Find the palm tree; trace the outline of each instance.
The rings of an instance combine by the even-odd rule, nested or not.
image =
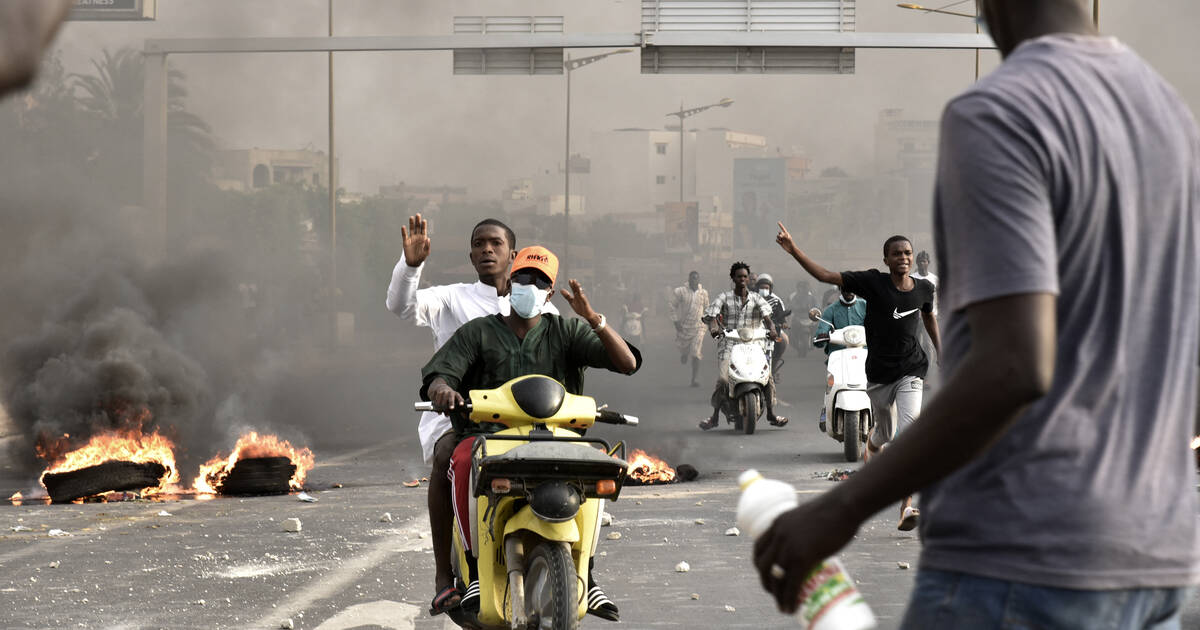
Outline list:
[[[93,124],[92,156],[112,180],[113,192],[121,202],[130,203],[140,198],[141,159],[143,126],[143,93],[144,65],[141,53],[133,49],[125,48],[114,53],[104,50],[100,59],[92,59],[93,74],[73,73],[70,77],[79,108]],[[169,69],[167,91],[168,160],[172,167],[172,180],[177,181],[176,174],[204,174],[208,172],[214,143],[209,125],[201,118],[186,109],[185,74],[176,69]]]

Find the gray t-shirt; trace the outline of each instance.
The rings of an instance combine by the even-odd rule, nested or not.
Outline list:
[[[956,473],[922,492],[922,566],[1054,587],[1093,589],[1174,586],[1200,582],[1196,464],[1188,445],[1193,428],[1200,320],[1200,141],[1194,120],[1177,94],[1137,55],[1111,38],[1052,35],[1024,43],[994,73],[948,105],[943,115],[935,214],[935,234],[941,277],[946,367],[952,370],[970,348],[964,308],[1000,296],[1039,293],[1057,294],[1057,352],[1050,393],[1029,407],[988,451]]]

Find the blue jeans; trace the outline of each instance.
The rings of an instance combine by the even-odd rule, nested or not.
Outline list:
[[[900,630],[1077,630],[1181,630],[1181,609],[1191,593],[1190,588],[1154,588],[1092,591],[1047,587],[937,570],[921,569]]]

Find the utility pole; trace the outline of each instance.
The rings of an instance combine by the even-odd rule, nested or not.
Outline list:
[[[330,229],[330,284],[329,288],[332,311],[336,327],[336,314],[338,305],[337,296],[337,202],[335,161],[334,80],[334,60],[333,51],[328,51],[328,178]],[[333,0],[328,0],[328,36],[333,38]]]
[[[631,49],[621,49],[597,55],[574,59],[567,55],[564,65],[564,73],[566,77],[566,97],[565,102],[566,108],[565,151],[563,167],[564,173],[564,237],[563,254],[561,259],[562,267],[562,276],[569,281],[570,253],[569,247],[570,237],[570,136],[570,102],[571,72],[582,67],[599,61],[612,55],[632,52]]]
[[[728,107],[732,105],[734,100],[730,98],[722,98],[719,102],[689,109],[685,109],[682,103],[679,111],[666,113],[665,116],[674,116],[678,118],[680,127],[680,143],[679,147],[680,155],[680,166],[679,175],[680,185],[679,202],[683,204],[684,198],[684,183],[683,179],[684,175],[684,120],[695,115],[714,107]]]

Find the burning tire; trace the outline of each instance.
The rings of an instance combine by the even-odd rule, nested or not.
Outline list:
[[[544,541],[536,545],[529,555],[524,578],[525,606],[534,627],[558,630],[577,630],[579,621],[576,588],[578,581],[570,552],[564,543]]]
[[[239,460],[217,488],[218,493],[229,495],[287,494],[290,490],[290,481],[297,469],[288,457],[260,457]]]
[[[42,480],[53,503],[61,503],[113,491],[139,490],[159,486],[161,478],[167,474],[167,469],[157,462],[139,463],[124,461],[110,461],[101,464],[62,473],[51,473],[44,476]]]

